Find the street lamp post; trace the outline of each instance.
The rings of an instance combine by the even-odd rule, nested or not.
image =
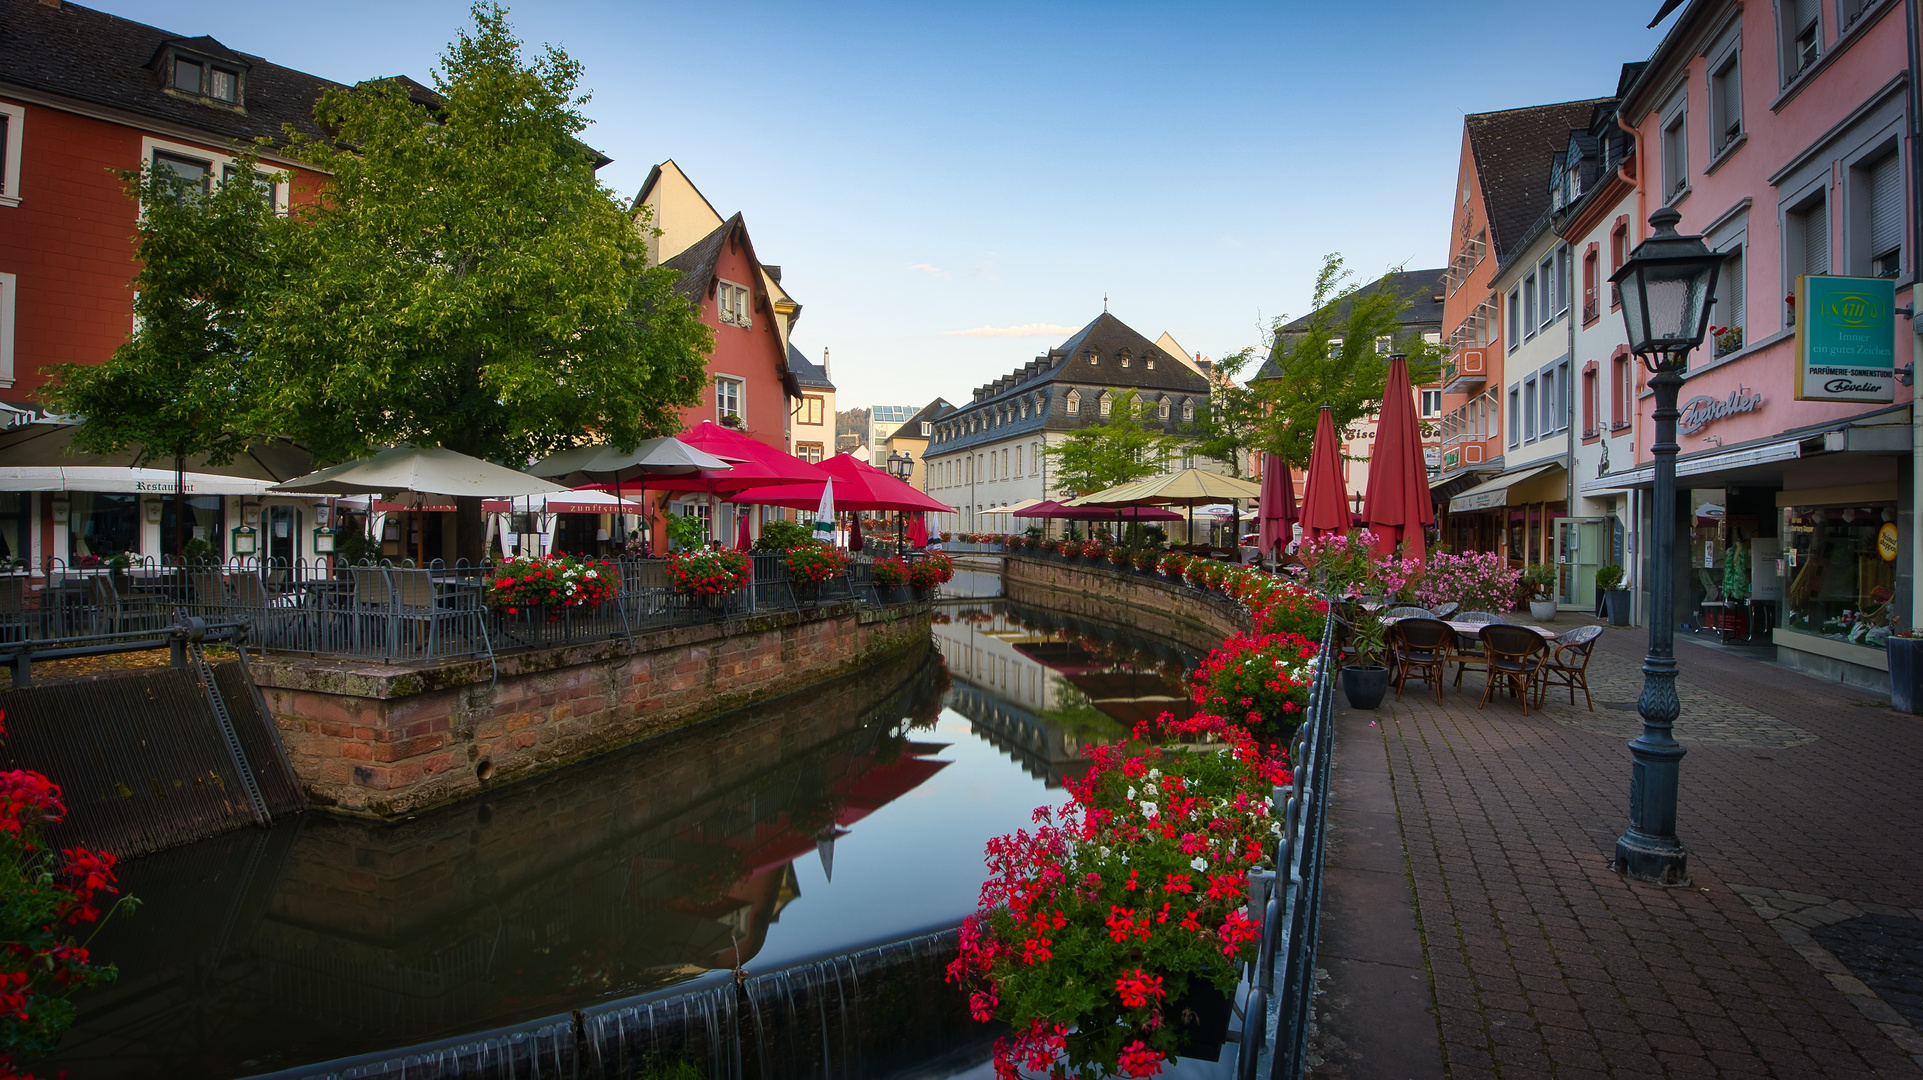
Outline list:
[[[888,474],[905,483],[909,482],[913,469],[913,456],[905,451],[890,453],[886,463]],[[905,555],[905,511],[897,511],[898,534],[897,555]]]
[[[1682,216],[1672,208],[1662,208],[1648,218],[1655,230],[1610,279],[1619,289],[1630,348],[1650,373],[1656,427],[1651,452],[1654,468],[1653,549],[1650,573],[1651,603],[1648,652],[1643,667],[1645,681],[1637,704],[1644,731],[1628,745],[1633,755],[1629,827],[1617,840],[1615,868],[1631,877],[1664,885],[1688,884],[1687,856],[1676,833],[1679,771],[1685,752],[1671,732],[1680,711],[1673,646],[1677,436],[1678,398],[1688,353],[1703,342],[1721,259],[1696,236],[1678,236],[1674,227]]]

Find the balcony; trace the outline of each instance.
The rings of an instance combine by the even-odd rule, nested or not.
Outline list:
[[[1463,349],[1458,351],[1445,363],[1442,377],[1444,394],[1472,394],[1481,390],[1487,379],[1487,370],[1484,349]]]

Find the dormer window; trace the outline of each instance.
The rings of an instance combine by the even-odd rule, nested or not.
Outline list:
[[[1130,367],[1131,361],[1131,356],[1126,350],[1121,353],[1119,360],[1120,367],[1126,369]]]
[[[210,68],[207,83],[209,95],[219,100],[230,103],[238,102],[239,73],[218,68]]]
[[[177,39],[162,45],[154,65],[162,86],[171,93],[190,96],[237,107],[244,103],[244,77],[248,63],[211,38],[203,38]]]
[[[1088,361],[1091,366],[1099,366],[1099,355],[1096,351],[1092,350],[1088,354]]]
[[[205,66],[196,61],[178,57],[174,64],[174,73],[173,84],[174,88],[189,93],[200,94]]]
[[[1081,397],[1078,391],[1070,391],[1066,396],[1065,403],[1067,411],[1072,414],[1079,414],[1081,409]]]
[[[1165,397],[1159,400],[1158,405],[1158,418],[1164,420],[1169,419],[1171,412],[1171,405],[1169,399]]]

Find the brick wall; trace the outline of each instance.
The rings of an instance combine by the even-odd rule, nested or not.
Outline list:
[[[1248,617],[1228,598],[1150,576],[1034,556],[1010,556],[1005,560],[1004,593],[1011,600],[1108,622],[1179,643],[1204,655],[1227,638],[1249,630]]]
[[[498,676],[486,660],[407,668],[273,657],[252,666],[293,766],[314,805],[357,816],[393,817],[457,799],[833,678],[906,650],[927,647],[930,609],[924,604],[874,609],[842,604],[816,610],[657,631],[626,640],[516,654],[500,659]]]

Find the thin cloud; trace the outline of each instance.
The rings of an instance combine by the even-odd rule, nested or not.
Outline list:
[[[983,326],[969,329],[940,332],[940,337],[1058,337],[1075,334],[1079,328],[1043,323],[1034,323],[1007,327]]]
[[[907,268],[916,271],[935,277],[944,278],[948,276],[945,271],[929,263],[921,263],[909,264]]]

